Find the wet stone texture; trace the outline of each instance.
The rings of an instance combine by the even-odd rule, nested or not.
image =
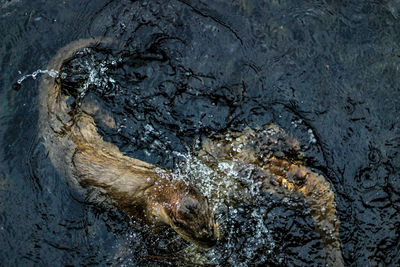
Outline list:
[[[0,33],[3,38],[0,55],[0,143],[0,262],[6,266],[23,265],[80,265],[103,264],[163,266],[167,264],[192,264],[183,257],[191,254],[193,259],[203,263],[251,266],[255,265],[316,266],[325,264],[321,239],[315,229],[306,204],[300,200],[284,199],[270,193],[260,193],[253,202],[244,201],[216,214],[225,231],[216,247],[209,253],[196,253],[172,232],[161,230],[154,236],[107,205],[94,205],[92,199],[100,197],[94,192],[85,194],[75,189],[52,167],[38,134],[38,84],[41,77],[25,79],[18,91],[11,89],[18,79],[39,69],[44,70],[48,62],[58,49],[75,39],[104,36],[117,40],[113,45],[84,50],[64,66],[63,93],[72,95],[70,106],[92,98],[115,120],[115,126],[97,118],[99,132],[105,140],[112,142],[128,155],[150,163],[173,169],[205,138],[230,131],[241,131],[247,126],[254,128],[273,122],[299,141],[307,165],[330,182],[335,195],[343,257],[347,266],[398,266],[400,262],[400,134],[399,126],[400,102],[400,5],[394,0],[382,2],[368,1],[315,2],[246,0],[240,1],[85,1],[81,0],[44,2],[36,0],[28,3],[21,1],[0,1]]]

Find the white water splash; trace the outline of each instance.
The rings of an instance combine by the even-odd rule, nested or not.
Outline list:
[[[20,84],[25,80],[28,78],[31,78],[35,80],[39,74],[47,74],[52,77],[54,78],[58,78],[60,73],[52,69],[50,70],[43,70],[39,69],[30,74],[27,74],[23,76],[19,79],[18,79],[17,83]]]
[[[260,197],[261,184],[251,177],[252,170],[256,167],[251,164],[247,164],[244,166],[242,162],[234,159],[227,161],[218,162],[217,166],[212,168],[204,163],[197,156],[188,152],[184,154],[180,153],[174,153],[184,159],[176,168],[174,172],[177,176],[181,177],[197,187],[209,200],[209,205],[216,217],[216,221],[219,226],[220,234],[226,238],[223,245],[206,250],[199,249],[197,246],[191,246],[180,252],[184,258],[190,258],[193,262],[206,264],[219,264],[222,259],[228,254],[235,250],[237,243],[236,236],[244,231],[249,233],[247,240],[249,245],[244,245],[241,250],[240,254],[245,256],[249,261],[258,253],[258,249],[263,248],[267,249],[263,257],[267,257],[272,251],[275,245],[271,234],[267,226],[264,222],[266,214],[266,210],[260,206],[250,211],[237,208],[237,204],[257,202],[257,197]],[[237,266],[247,266],[247,262],[240,263],[235,257],[239,255],[236,252],[228,262]],[[240,223],[240,226],[231,222],[241,220],[242,216],[246,216],[247,223]],[[240,144],[232,143],[236,141],[228,136],[226,140],[231,141],[233,146],[240,147]]]

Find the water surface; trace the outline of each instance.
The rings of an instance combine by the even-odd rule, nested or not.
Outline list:
[[[69,185],[52,166],[38,134],[38,85],[41,77],[24,79],[19,90],[12,89],[18,79],[39,69],[43,70],[59,48],[76,39],[103,36],[117,40],[125,50],[126,59],[118,69],[106,73],[116,82],[92,93],[115,118],[118,127],[114,129],[101,125],[99,130],[105,139],[118,145],[127,155],[168,168],[174,168],[192,148],[195,142],[211,135],[251,127],[256,128],[272,122],[279,125],[300,142],[309,166],[327,178],[335,192],[342,244],[342,251],[347,266],[398,266],[400,262],[400,116],[400,4],[396,1],[302,1],[263,1],[253,0],[231,1],[77,1],[3,1],[0,5],[0,33],[2,37],[0,59],[1,91],[0,132],[1,136],[0,171],[0,262],[5,266],[28,265],[161,265],[184,262],[177,260],[179,248],[167,246],[168,240],[177,238],[172,232],[155,238],[148,236],[146,230],[130,227],[131,222],[116,210],[93,204],[94,194],[83,195]],[[208,262],[213,264],[250,265],[324,265],[321,239],[314,229],[312,219],[301,201],[291,208],[274,195],[264,195],[254,203],[241,203],[224,213],[224,224],[228,230]],[[99,60],[116,52],[99,51]]]

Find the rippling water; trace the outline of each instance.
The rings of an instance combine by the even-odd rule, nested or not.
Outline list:
[[[93,203],[99,196],[90,192],[86,195],[69,186],[52,166],[38,134],[38,84],[42,74],[22,80],[20,88],[14,85],[19,79],[38,70],[45,70],[48,62],[58,49],[74,40],[104,35],[118,41],[116,49],[95,51],[89,64],[84,69],[79,57],[76,62],[77,70],[71,85],[79,80],[79,72],[88,75],[95,69],[102,87],[85,92],[85,97],[95,97],[116,120],[116,128],[99,123],[99,131],[107,141],[113,142],[126,154],[154,164],[177,170],[178,166],[189,159],[198,144],[206,137],[250,127],[256,128],[272,122],[280,126],[299,141],[308,165],[328,179],[335,194],[343,256],[347,265],[396,266],[400,264],[400,117],[400,5],[398,1],[303,1],[259,1],[255,0],[227,1],[33,1],[1,0],[0,5],[0,33],[2,37],[0,57],[1,92],[0,138],[0,261],[4,266],[27,265],[141,265],[190,264],[195,261],[223,265],[324,265],[321,237],[314,229],[312,218],[302,200],[290,200],[289,204],[274,194],[259,194],[256,201],[242,201],[216,215],[225,232],[214,250],[199,254],[169,231],[152,236],[114,209]],[[196,167],[199,176],[207,174],[207,168]],[[108,68],[103,73],[98,62],[106,62]]]

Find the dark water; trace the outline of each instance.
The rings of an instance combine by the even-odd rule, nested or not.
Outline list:
[[[328,178],[335,193],[345,265],[358,266],[400,266],[400,44],[400,1],[302,1],[199,1],[1,1],[0,9],[0,33],[2,37],[0,60],[1,85],[0,140],[0,265],[156,265],[175,264],[171,255],[155,246],[166,241],[167,237],[149,241],[145,231],[132,230],[124,217],[116,211],[92,204],[89,196],[82,196],[67,184],[52,166],[38,135],[38,85],[40,77],[26,79],[19,90],[11,89],[18,79],[39,69],[44,69],[57,50],[72,41],[82,38],[105,36],[118,40],[127,55],[117,70],[108,72],[118,84],[92,93],[115,117],[118,126],[116,130],[100,126],[101,134],[127,154],[148,162],[170,168],[180,159],[175,152],[186,153],[195,140],[217,133],[259,126],[274,122],[300,141],[310,166]],[[226,234],[217,247],[216,259],[210,262],[225,265],[276,265],[319,266],[324,264],[319,234],[314,231],[311,217],[301,209],[290,209],[273,196],[266,196],[255,205],[243,203],[237,207],[238,216],[227,213],[225,224],[236,232]],[[256,209],[264,209],[262,218],[248,215]],[[260,223],[268,229],[257,232]],[[115,53],[100,51],[99,56]]]

